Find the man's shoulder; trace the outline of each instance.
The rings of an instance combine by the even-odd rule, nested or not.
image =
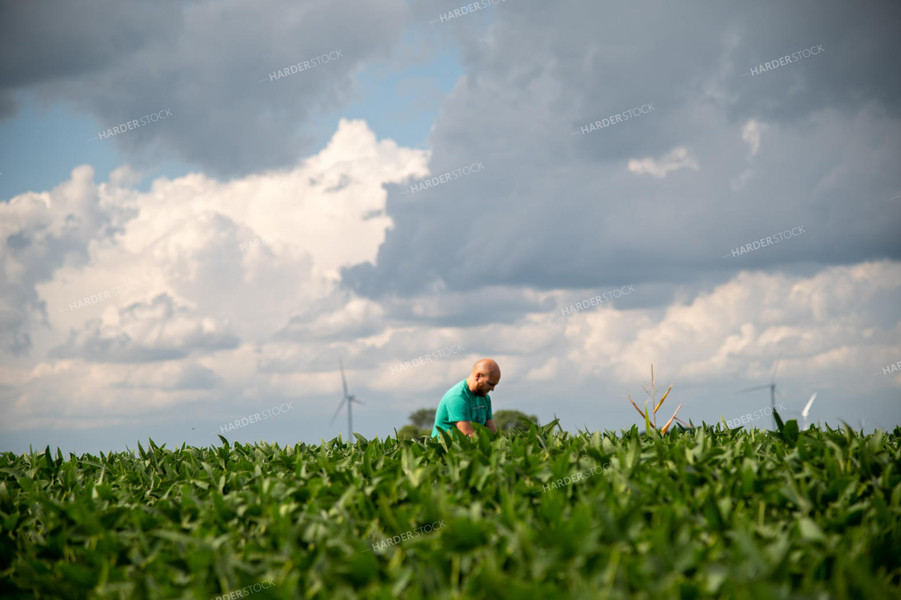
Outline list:
[[[446,392],[442,398],[442,401],[448,399],[450,400],[460,398],[465,398],[462,386],[466,384],[466,380],[465,379],[450,387]]]

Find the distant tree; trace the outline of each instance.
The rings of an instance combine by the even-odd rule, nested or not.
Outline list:
[[[422,408],[410,414],[409,419],[411,424],[421,429],[428,429],[430,433],[435,423],[436,408]]]
[[[430,436],[434,427],[436,408],[423,408],[410,413],[409,418],[410,423],[402,427],[397,433],[397,439],[414,439]],[[493,413],[493,419],[499,431],[515,429],[524,431],[528,430],[528,423],[532,422],[539,426],[539,421],[536,415],[529,415],[517,410],[499,410]]]
[[[492,413],[493,419],[497,427],[499,432],[504,430],[517,429],[523,431],[527,431],[529,426],[529,422],[539,425],[539,421],[536,415],[529,415],[517,410],[499,410]]]
[[[427,430],[417,427],[414,425],[409,424],[402,427],[397,433],[397,440],[406,439],[415,440],[420,438],[429,436],[431,433],[431,429]]]

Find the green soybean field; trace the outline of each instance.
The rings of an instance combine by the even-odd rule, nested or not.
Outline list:
[[[864,435],[848,427],[799,430],[796,421],[779,422],[777,431],[727,429],[720,424],[673,428],[664,436],[655,430],[567,433],[555,422],[495,435],[480,426],[472,440],[457,432],[426,440],[334,440],[317,445],[233,444],[223,437],[217,446],[167,449],[151,441],[135,451],[64,457],[60,450],[0,455],[0,598],[291,599],[295,598],[448,599],[478,598],[655,599],[868,599],[901,598],[901,429]]]

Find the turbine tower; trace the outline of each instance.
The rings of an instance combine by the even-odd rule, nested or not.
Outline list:
[[[354,395],[348,393],[346,381],[343,369],[343,364],[339,359],[339,366],[340,366],[344,395],[330,423],[332,424],[346,401],[347,405],[348,421],[348,442],[350,443],[353,438],[352,429],[352,403],[355,402],[362,405],[363,403],[356,399]]]
[[[771,408],[773,415],[773,426],[775,430],[777,427],[775,416],[776,413],[775,406],[776,385],[775,380],[780,360],[776,362],[772,378],[770,384],[760,385],[754,386],[743,390],[739,393],[749,392],[769,388],[771,397]]]

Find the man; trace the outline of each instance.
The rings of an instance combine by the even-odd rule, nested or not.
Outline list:
[[[499,383],[501,376],[500,368],[493,359],[483,358],[476,362],[469,377],[450,388],[443,396],[436,411],[435,420],[431,436],[439,437],[438,428],[449,431],[454,427],[470,437],[476,432],[471,423],[475,422],[485,426],[496,434],[498,430],[493,420],[490,396],[488,395]]]

